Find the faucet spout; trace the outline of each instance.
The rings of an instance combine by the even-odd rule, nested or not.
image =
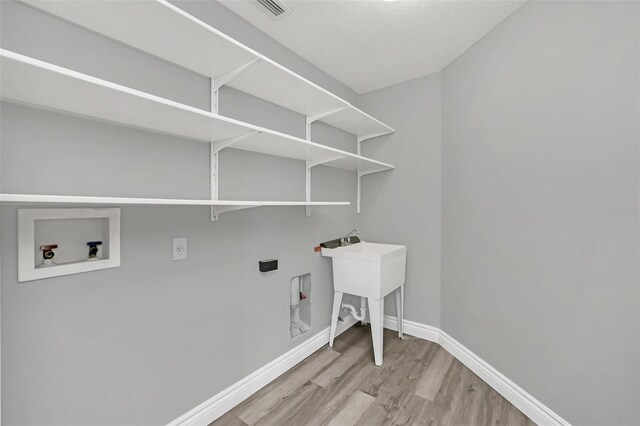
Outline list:
[[[340,239],[340,246],[344,246],[352,244],[351,237],[353,235],[359,235],[359,230],[356,228]],[[357,239],[356,240],[355,242],[359,242],[361,240]]]
[[[357,228],[355,228],[351,231],[344,237],[345,239],[355,234],[355,235],[359,235],[360,232],[359,231]]]

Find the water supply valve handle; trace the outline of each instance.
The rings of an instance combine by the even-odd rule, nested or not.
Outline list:
[[[53,250],[58,248],[58,244],[51,244],[47,245],[42,245],[38,248],[43,252],[43,259],[48,260],[52,260],[55,255],[54,251]]]
[[[90,241],[85,244],[89,247],[89,251],[88,258],[92,259],[96,258],[99,251],[99,247],[98,246],[102,245],[102,241]]]
[[[59,248],[57,244],[48,244],[46,245],[42,245],[39,247],[42,252],[42,262],[39,266],[43,267],[53,266],[57,264],[52,260],[55,256],[54,248],[55,249]]]

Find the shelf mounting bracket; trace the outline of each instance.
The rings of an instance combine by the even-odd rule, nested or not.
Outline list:
[[[212,206],[213,211],[217,215],[227,212],[232,211],[258,207],[260,206],[260,204],[256,204],[254,205],[245,205],[239,206],[241,205],[219,206]]]
[[[224,74],[213,79],[214,81],[213,90],[217,92],[220,88],[227,84],[228,82],[247,69],[261,60],[262,58],[258,57]]]
[[[213,153],[217,153],[223,149],[231,146],[238,142],[247,138],[253,135],[260,133],[261,132],[257,130],[255,130],[250,132],[236,136],[223,139],[213,142]]]
[[[309,160],[306,161],[306,173],[305,177],[306,181],[306,202],[311,202],[311,171],[313,167],[332,161],[340,159],[346,157],[343,155],[335,155],[337,156],[328,157],[323,159],[311,161]],[[306,206],[306,215],[309,216],[311,215],[311,210],[310,206]]]
[[[256,130],[248,133],[232,137],[216,141],[211,141],[211,164],[210,168],[211,178],[211,200],[219,200],[218,186],[219,178],[219,151],[253,135],[254,135],[260,132]],[[217,221],[221,213],[228,211],[251,207],[255,206],[212,206],[211,211],[211,221]]]
[[[316,121],[321,119],[325,117],[336,113],[346,109],[348,108],[348,106],[344,106],[344,107],[337,108],[332,110],[312,115],[307,116],[307,125],[309,125]]]
[[[306,161],[305,176],[305,199],[307,203],[311,202],[311,170],[312,166],[310,161]],[[305,130],[306,128],[305,138],[307,141],[311,141],[311,125],[313,121],[311,116],[306,116],[306,123]],[[311,216],[311,208],[308,204],[305,208],[305,213],[307,217]]]
[[[357,176],[357,206],[356,208],[357,214],[361,214],[361,179],[364,174],[359,170],[358,169]],[[363,138],[362,136],[358,136],[357,139],[357,153],[360,157],[361,153],[361,144],[366,138],[367,137]]]
[[[384,132],[379,132],[361,136],[358,136],[358,142],[359,144],[363,141],[381,136],[386,135],[391,133],[391,131],[382,131]]]
[[[336,155],[334,156],[329,157],[319,160],[311,161],[307,161],[307,166],[308,168],[312,168],[318,165],[321,165],[326,163],[329,162],[343,158],[345,158],[345,155]]]

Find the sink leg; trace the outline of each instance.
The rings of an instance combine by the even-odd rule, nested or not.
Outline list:
[[[374,361],[377,366],[381,366],[383,361],[383,329],[384,307],[384,299],[380,299],[368,298],[369,310],[371,326],[374,354]]]
[[[336,335],[337,324],[341,306],[343,296],[343,292],[335,291],[334,294],[333,308],[332,313],[331,322],[330,339],[329,346],[333,347],[334,340]]]
[[[395,298],[396,296],[397,318],[397,324],[398,334],[400,338],[403,338],[403,321],[404,299],[404,284],[396,289],[396,293]]]

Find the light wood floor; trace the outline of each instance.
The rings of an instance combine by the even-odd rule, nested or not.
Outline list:
[[[472,372],[438,345],[406,335],[401,341],[394,332],[385,329],[384,342],[384,362],[382,367],[374,366],[370,327],[354,326],[337,338],[333,349],[324,347],[211,424],[216,426],[291,425],[333,425],[337,426],[410,425],[535,425],[529,419]]]

